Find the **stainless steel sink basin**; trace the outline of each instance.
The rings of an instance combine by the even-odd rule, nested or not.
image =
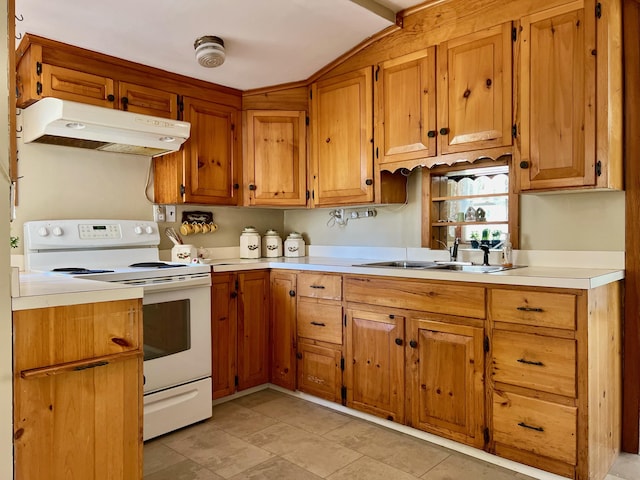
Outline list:
[[[435,262],[407,261],[400,260],[402,261],[387,261],[367,263],[355,265],[353,266],[366,267],[389,268],[412,269],[424,269],[431,268],[439,266],[439,264]]]
[[[440,270],[449,271],[463,272],[478,273],[493,273],[511,269],[515,267],[508,267],[496,265],[463,265],[447,264],[445,265],[440,265],[432,268]]]
[[[418,269],[447,271],[469,273],[493,273],[518,268],[520,266],[515,266],[509,267],[497,265],[482,265],[472,264],[468,262],[439,262],[417,261],[385,261],[381,262],[376,262],[353,265],[360,267],[394,268],[397,269]]]

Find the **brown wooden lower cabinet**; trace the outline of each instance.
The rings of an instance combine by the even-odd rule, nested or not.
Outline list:
[[[298,390],[331,401],[341,403],[342,374],[341,366],[342,346],[309,339],[300,338],[297,344],[297,378]]]
[[[384,313],[380,311],[370,311],[363,308],[348,308],[345,332],[345,370],[346,406],[401,423],[404,423],[404,331],[405,317],[396,313]]]
[[[18,311],[14,312],[14,443],[16,480],[57,480],[65,478],[100,479],[105,480],[142,479],[143,417],[142,337],[141,300],[119,301]]]
[[[241,390],[266,383],[269,379],[269,270],[231,273],[214,273],[212,280],[212,356],[213,398],[219,398]]]
[[[480,327],[448,323],[419,317],[411,319],[408,333],[407,364],[407,385],[410,401],[409,425],[433,433],[481,448],[484,444],[484,353],[483,349],[484,329]]]
[[[270,382],[274,384],[294,391],[296,387],[296,314],[297,310],[296,299],[296,272],[271,271],[270,284],[271,305],[270,318],[271,357]]]

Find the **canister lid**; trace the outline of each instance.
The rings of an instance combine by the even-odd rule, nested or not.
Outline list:
[[[257,231],[255,227],[251,226],[248,226],[244,227],[242,232],[245,233],[257,233]]]
[[[272,229],[268,229],[265,234],[265,236],[278,236],[278,232],[276,230]]]
[[[301,239],[302,237],[302,235],[300,233],[296,232],[291,232],[288,236],[289,239]]]

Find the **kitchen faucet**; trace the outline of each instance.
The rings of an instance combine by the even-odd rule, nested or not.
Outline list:
[[[445,249],[449,250],[450,256],[450,261],[453,262],[457,261],[458,250],[459,242],[460,244],[460,239],[461,238],[457,237],[454,239],[454,243],[452,247],[448,247],[448,245],[444,242],[437,239],[435,241],[442,245]]]
[[[489,253],[490,247],[486,245],[480,245],[480,250],[481,248],[484,253],[483,262],[482,266],[489,266]]]

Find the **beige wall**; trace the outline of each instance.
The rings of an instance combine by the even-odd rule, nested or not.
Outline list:
[[[520,222],[521,226],[521,249],[536,250],[589,250],[624,251],[624,219],[625,209],[623,192],[588,192],[521,196]],[[405,207],[390,206],[377,208],[379,214],[376,218],[350,221],[346,227],[328,227],[329,209],[302,211],[287,211],[285,215],[285,231],[295,230],[303,233],[307,242],[317,245],[352,245],[420,247],[420,225],[421,219],[419,170],[415,170],[409,178],[409,202]]]
[[[11,316],[9,285],[10,272],[9,265],[10,253],[6,242],[7,247],[4,254],[0,256],[0,479],[13,479],[12,439],[13,435],[12,420],[12,349]],[[7,176],[8,167],[9,135],[15,132],[8,132],[8,120],[1,123],[4,127],[0,132],[0,165],[0,209],[3,213],[0,217],[0,237],[8,243],[9,231],[9,182]],[[7,42],[7,14],[0,16],[0,38],[4,38],[0,53],[0,63],[5,74],[0,76],[0,108],[0,118],[9,119],[8,102],[9,95],[8,80],[8,59],[7,54],[9,50]],[[6,0],[0,0],[1,10],[6,13],[8,6]]]
[[[113,218],[153,220],[152,203],[144,196],[150,162],[147,158],[61,147],[33,144],[19,145],[20,157],[20,194],[16,220],[12,226],[12,234],[22,237],[23,222],[31,220],[65,218]],[[263,231],[268,228],[283,229],[283,212],[278,210],[246,209],[223,207],[190,206],[177,208],[177,219],[181,219],[183,210],[211,211],[220,229],[214,234],[189,236],[185,240],[199,247],[221,247],[238,245],[240,232],[244,226],[253,225]],[[162,234],[160,249],[169,249],[173,244]],[[161,224],[162,232],[166,226],[179,227],[179,223],[171,224]],[[13,253],[23,253],[23,243]]]

